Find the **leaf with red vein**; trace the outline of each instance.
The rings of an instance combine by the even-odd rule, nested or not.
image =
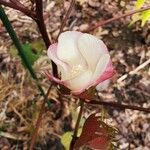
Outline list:
[[[113,128],[108,126],[108,125],[103,122],[104,121],[98,120],[101,118],[96,116],[95,115],[97,114],[93,114],[89,116],[89,117],[85,122],[84,127],[83,125],[83,130],[80,137],[76,140],[74,147],[75,149],[79,149],[80,147],[85,146],[95,149],[100,150],[108,150],[112,146],[111,142],[112,140]]]

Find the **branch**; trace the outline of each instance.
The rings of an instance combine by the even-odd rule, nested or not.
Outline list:
[[[32,11],[27,8],[20,3],[18,6],[18,2],[16,3],[8,2],[5,0],[0,0],[0,5],[4,5],[4,6],[12,8],[18,10],[22,12],[26,15],[34,19],[36,18],[36,16],[35,12]]]
[[[121,16],[116,16],[107,20],[101,21],[95,25],[96,26],[90,25],[90,27],[86,30],[82,32],[89,32],[101,26],[103,26],[107,24],[120,19],[125,17],[130,16],[137,13],[142,12],[146,10],[150,9],[150,6],[149,6],[139,9],[131,11],[125,14],[119,15]]]
[[[84,101],[88,104],[103,105],[105,106],[116,107],[124,109],[129,109],[143,111],[149,113],[150,113],[150,108],[146,108],[135,106],[130,105],[122,104],[116,102],[104,101],[100,99],[95,97],[96,98],[91,98],[91,96],[87,94],[87,95],[85,94],[84,96],[83,92],[81,95],[71,95],[75,98],[80,98],[84,99]],[[52,79],[51,80],[51,75],[48,74],[50,73],[45,73],[49,80],[51,81]],[[57,85],[62,85],[58,83],[57,83]],[[54,80],[53,82],[55,82]],[[62,96],[64,96],[63,94]]]
[[[10,2],[18,6],[19,7],[26,7],[21,3],[18,1],[20,0],[10,0]]]
[[[80,104],[81,102],[80,106],[81,105],[80,109],[77,120],[75,127],[75,128],[72,140],[71,139],[70,150],[73,150],[74,145],[77,139],[78,129],[79,129],[79,125],[83,111],[84,104],[84,100],[82,99],[80,99]]]
[[[133,74],[137,73],[137,72],[145,67],[150,64],[150,59],[149,59],[143,63],[133,70],[131,71],[127,74],[122,75],[117,81],[117,83],[119,83],[126,79],[129,75],[133,75]]]
[[[45,107],[46,101],[48,97],[50,91],[52,87],[52,84],[51,84],[44,98],[43,103],[41,107],[41,108],[36,124],[35,131],[33,133],[31,140],[31,142],[29,150],[33,150],[35,142],[37,138],[38,132],[42,119],[43,114],[45,111]]]
[[[43,39],[47,48],[48,49],[51,43],[47,33],[46,28],[44,21],[43,12],[43,4],[42,0],[36,0],[36,20],[35,20],[37,24]],[[57,71],[57,67],[55,63],[53,61],[52,63],[53,75],[56,77],[58,77]]]
[[[34,21],[36,21],[39,28],[40,32],[41,33],[46,46],[48,48],[51,43],[47,33],[46,28],[44,21],[43,14],[43,5],[42,0],[36,0],[36,12],[37,20]]]
[[[135,106],[128,105],[124,104],[121,104],[116,102],[112,102],[100,101],[99,99],[97,100],[91,100],[90,102],[86,101],[84,101],[88,104],[101,105],[113,107],[117,107],[123,109],[130,109],[134,110],[143,111],[147,113],[150,113],[150,108],[146,108]]]
[[[61,34],[59,33],[62,33],[64,27],[69,16],[75,3],[75,0],[71,0],[70,5],[67,11],[63,20],[61,24],[60,29],[58,36]]]

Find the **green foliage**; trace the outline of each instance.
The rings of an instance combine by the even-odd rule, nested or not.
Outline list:
[[[66,150],[69,150],[71,141],[72,139],[73,132],[67,132],[63,134],[61,138],[61,142],[64,146]],[[82,131],[82,128],[79,128],[78,131],[78,136],[80,136]]]
[[[37,40],[30,44],[31,43],[22,44],[22,46],[23,50],[27,57],[30,64],[33,65],[34,63],[41,55],[42,50],[45,49],[44,44],[42,40]],[[11,55],[14,57],[20,58],[20,56],[15,46],[11,46],[10,51]],[[24,62],[22,60],[23,65],[25,66]]]
[[[32,66],[36,60],[40,57],[41,52],[36,50],[36,49],[33,48],[31,44],[22,44],[22,46],[23,50],[26,55],[28,59],[28,61]],[[13,46],[12,48],[11,46],[10,52],[14,57],[18,57],[19,58],[20,57],[19,53],[18,53],[16,48]],[[26,67],[23,61],[22,62],[25,67]]]
[[[150,18],[150,10],[146,10],[148,11],[143,12],[141,16],[141,20],[142,20],[141,26],[143,27],[145,24]]]
[[[39,40],[33,41],[32,44],[31,42],[32,48],[37,49],[37,51],[41,52],[42,51],[47,48],[45,46],[45,45],[42,39],[37,39]]]
[[[69,148],[72,138],[73,133],[71,132],[67,132],[64,134],[63,135],[61,138],[61,142],[64,146],[66,150],[69,150]]]
[[[144,4],[146,0],[137,0],[135,7],[138,9],[142,7]]]
[[[134,14],[132,17],[132,20],[130,24],[131,25],[137,21],[141,20],[141,26],[143,27],[145,24],[150,18],[150,10],[145,10],[147,11],[144,11],[138,14]],[[137,0],[136,5],[135,3],[135,8],[138,9],[142,8],[145,4],[147,4],[149,0]]]

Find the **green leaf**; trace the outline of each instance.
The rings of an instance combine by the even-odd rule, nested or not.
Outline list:
[[[135,13],[132,17],[132,20],[130,24],[131,25],[140,20],[141,20],[141,26],[143,27],[145,25],[146,21],[148,21],[150,17],[150,10],[146,10],[146,11],[136,14]],[[136,5],[135,3],[135,8],[138,9],[139,9],[145,5],[143,4],[145,4],[149,1],[147,0],[137,0]]]
[[[139,14],[135,14],[132,16],[132,20],[129,25],[129,26],[133,25],[133,24],[141,19],[141,16]]]
[[[61,142],[64,146],[66,150],[69,150],[70,145],[72,138],[73,133],[71,132],[66,132],[66,133],[62,135],[61,140]]]
[[[30,64],[33,65],[36,60],[40,57],[40,54],[35,50],[37,49],[31,48],[33,47],[29,44],[26,44],[22,45],[24,51],[27,57]]]
[[[141,8],[144,4],[146,0],[137,0],[136,5],[135,3],[135,7],[138,9]]]
[[[63,134],[61,138],[61,142],[64,146],[66,150],[69,150],[71,141],[72,139],[73,132],[67,132]],[[78,136],[80,136],[82,132],[82,128],[79,128],[78,131]]]
[[[39,40],[36,40],[29,44],[33,45],[32,46],[32,48],[36,49],[38,52],[42,52],[45,48],[46,49],[45,45],[42,39],[37,39]]]
[[[148,11],[144,11],[141,15],[141,19],[142,21],[141,26],[143,27],[145,25],[146,21],[148,21],[150,18],[150,10],[146,10]]]
[[[23,44],[21,45],[23,49],[23,50],[27,57],[30,64],[33,65],[36,60],[40,57],[42,49],[42,47],[39,42],[37,45],[37,43],[33,43],[31,44]],[[13,46],[10,48],[10,52],[12,56],[19,58],[20,57],[19,53],[18,53],[16,48]],[[24,62],[23,65],[25,66]],[[38,49],[36,48],[39,47]]]

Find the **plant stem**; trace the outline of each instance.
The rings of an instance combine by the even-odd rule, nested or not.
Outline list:
[[[48,48],[51,43],[48,36],[46,29],[45,22],[44,24],[43,11],[43,5],[42,0],[38,0],[34,1],[36,2],[36,13],[37,19],[34,21],[36,21],[41,34],[42,34],[42,37],[44,41],[47,48]]]
[[[150,113],[150,108],[146,108],[135,106],[130,105],[122,104],[116,102],[112,102],[100,101],[99,99],[97,100],[91,100],[90,102],[84,101],[88,104],[101,105],[113,107],[116,107],[122,109],[128,109],[142,111],[148,113]]]
[[[46,101],[48,97],[50,91],[52,87],[52,84],[51,84],[44,98],[40,111],[36,124],[35,129],[32,136],[31,140],[31,144],[30,145],[29,150],[33,150],[35,143],[35,142],[37,138],[39,128],[41,124],[42,118],[43,115],[45,111],[45,107]]]
[[[0,0],[0,5],[4,5],[4,6],[12,8],[18,10],[22,12],[26,15],[34,19],[35,19],[36,15],[35,12],[34,12],[30,10],[24,6],[22,5],[18,5],[11,2],[7,2],[6,0]]]
[[[36,18],[35,20],[38,26],[40,32],[47,48],[48,49],[51,43],[47,33],[46,28],[44,21],[43,14],[43,4],[42,0],[36,0]],[[57,68],[56,64],[53,62],[52,63],[53,75],[56,77],[58,77]]]
[[[87,30],[83,31],[84,32],[89,32],[101,26],[103,26],[107,24],[120,19],[125,17],[130,16],[137,13],[142,12],[146,10],[150,9],[150,6],[148,6],[143,8],[135,10],[134,10],[124,14],[116,16],[107,20],[102,21],[98,22],[95,26],[91,25],[90,26]]]
[[[63,20],[61,24],[60,29],[58,36],[61,34],[59,33],[62,33],[64,27],[69,16],[75,3],[75,0],[71,0],[70,5],[67,11]]]
[[[70,146],[70,150],[73,150],[74,145],[77,138],[78,131],[79,127],[79,125],[83,111],[84,104],[84,100],[82,99],[80,99],[80,103],[81,103],[80,109],[77,120],[75,127],[75,128],[72,140]]]
[[[2,21],[4,25],[12,40],[17,49],[20,56],[22,60],[26,66],[32,77],[36,82],[37,85],[41,93],[41,95],[45,96],[44,95],[44,92],[42,88],[38,82],[38,79],[29,61],[28,60],[28,59],[25,53],[19,40],[9,20],[6,14],[5,13],[5,12],[1,5],[0,6],[0,18]]]

